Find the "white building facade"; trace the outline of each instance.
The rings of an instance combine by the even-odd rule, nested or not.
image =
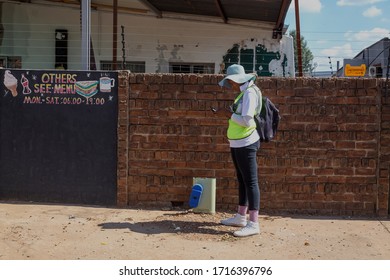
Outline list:
[[[125,68],[134,72],[157,73],[222,73],[230,64],[237,63],[242,64],[247,72],[256,72],[260,76],[271,76],[294,77],[294,62],[293,39],[285,35],[280,39],[273,39],[272,27],[265,24],[241,21],[229,24],[204,20],[200,17],[178,19],[168,18],[158,18],[154,16],[128,13],[118,13],[118,26],[117,55],[118,69]],[[81,13],[79,7],[64,5],[0,2],[0,62],[2,67],[32,69],[62,69],[81,70]],[[91,45],[92,65],[98,70],[111,70],[113,59],[113,16],[111,11],[91,10]]]

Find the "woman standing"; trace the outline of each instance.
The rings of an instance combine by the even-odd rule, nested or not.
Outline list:
[[[260,146],[260,138],[256,130],[256,124],[253,116],[261,110],[261,91],[254,83],[256,76],[255,74],[246,74],[244,68],[240,65],[235,64],[227,67],[227,74],[224,79],[220,81],[219,85],[239,92],[229,111],[226,110],[221,113],[230,118],[227,132],[227,136],[230,144],[232,158],[236,171],[238,186],[238,192],[239,196],[237,213],[233,217],[221,221],[223,225],[241,227],[241,229],[232,233],[237,237],[243,237],[258,234],[260,233],[258,219],[260,203],[260,194],[258,181],[257,152]],[[246,216],[249,210],[249,221]]]

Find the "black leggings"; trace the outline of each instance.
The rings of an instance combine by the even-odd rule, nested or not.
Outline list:
[[[260,192],[258,182],[257,150],[258,150],[260,146],[260,142],[258,140],[257,142],[248,146],[240,148],[231,148],[231,153],[233,162],[236,170],[239,187],[239,206],[248,206],[248,210],[259,210],[260,204]]]

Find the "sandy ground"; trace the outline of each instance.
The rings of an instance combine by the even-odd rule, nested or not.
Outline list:
[[[32,259],[45,260],[171,260],[175,259],[190,260],[229,259],[300,260],[323,259],[336,260],[390,260],[390,219],[357,219],[328,217],[280,216],[260,216],[261,235],[244,238],[237,238],[232,235],[235,228],[224,226],[219,223],[222,218],[229,217],[232,213],[219,212],[213,215],[196,213],[183,209],[172,208],[160,209],[128,209],[59,205],[4,203],[0,204],[0,260],[28,260]]]

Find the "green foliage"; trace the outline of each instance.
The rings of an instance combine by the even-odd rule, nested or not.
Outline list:
[[[302,71],[305,73],[310,73],[314,70],[313,61],[314,57],[311,51],[307,45],[307,42],[301,34],[300,39],[301,39],[302,61]],[[289,32],[289,35],[293,37],[294,45],[294,51],[295,69],[296,74],[298,71],[298,55],[296,37],[296,32],[297,31],[293,30]]]

